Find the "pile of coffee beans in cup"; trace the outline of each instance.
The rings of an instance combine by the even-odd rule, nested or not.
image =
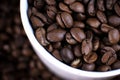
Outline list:
[[[39,43],[52,55],[57,59],[66,64],[74,68],[75,68],[88,71],[98,71],[102,72],[107,71],[118,69],[120,69],[120,0],[28,0],[29,5],[28,12],[28,16],[36,37]]]

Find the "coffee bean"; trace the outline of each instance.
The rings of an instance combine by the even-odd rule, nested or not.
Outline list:
[[[111,47],[116,51],[116,52],[120,50],[120,45],[116,44]]]
[[[77,13],[75,16],[77,20],[82,21],[86,19],[86,15],[82,13]]]
[[[84,7],[85,6],[81,3],[79,2],[75,2],[71,4],[70,5],[70,9],[71,9],[76,12],[83,13],[85,12]]]
[[[42,46],[47,46],[49,43],[46,38],[45,35],[46,37],[46,33],[44,28],[39,28],[37,29],[35,34],[37,39]]]
[[[111,67],[107,65],[101,65],[103,66],[99,66],[97,70],[100,71],[105,72],[106,71],[110,71],[111,69]]]
[[[60,53],[62,58],[66,63],[70,63],[72,60],[73,62],[74,56],[70,48],[66,47],[65,47],[61,49]]]
[[[113,27],[107,24],[102,24],[100,28],[101,28],[101,31],[106,32],[106,33],[113,29]]]
[[[81,49],[80,45],[76,45],[75,47],[74,45],[73,51],[75,56],[77,57],[81,57],[82,56]]]
[[[71,4],[77,0],[64,0],[64,3],[69,4],[67,5]]]
[[[105,11],[105,6],[104,5],[105,1],[103,0],[97,0],[97,6],[100,11]]]
[[[58,50],[54,50],[52,53],[53,56],[57,59],[61,61],[62,61],[62,59]]]
[[[79,21],[74,21],[74,23],[73,27],[85,28],[85,24],[83,22]]]
[[[92,52],[88,53],[88,54],[83,56],[85,62],[88,63],[93,63],[97,60],[98,56],[95,52]]]
[[[120,25],[120,17],[119,17],[115,15],[111,15],[113,16],[109,16],[108,19],[109,24],[110,24],[115,27]]]
[[[112,10],[112,9],[114,5],[117,0],[106,0],[106,7],[108,10]]]
[[[90,40],[86,39],[82,41],[81,49],[82,53],[83,54],[88,55],[92,50],[92,42]]]
[[[47,28],[47,32],[49,32],[53,30],[58,28],[58,26],[55,22],[54,24],[52,24]]]
[[[99,20],[103,23],[107,23],[107,19],[105,15],[102,11],[97,11],[97,16]]]
[[[114,6],[114,9],[117,15],[120,16],[120,10],[119,12],[120,8],[120,6],[117,2]]]
[[[96,36],[93,40],[93,50],[96,51],[97,51],[100,45],[100,39],[97,37]]]
[[[40,0],[34,0],[34,7],[38,9],[41,9],[43,7],[44,3],[44,1]]]
[[[75,27],[77,28],[72,28],[70,31],[71,34],[76,41],[81,42],[82,42],[83,38],[84,40],[86,36],[82,29]]]
[[[119,41],[120,36],[119,35],[119,31],[117,29],[113,29],[109,31],[108,35],[110,43],[115,44]]]
[[[59,3],[59,8],[63,11],[70,13],[72,13],[72,12],[69,8],[68,6],[63,3]]]
[[[116,61],[112,66],[113,69],[119,69],[120,67],[120,61]]]
[[[47,33],[47,39],[51,42],[57,42],[62,41],[66,32],[65,30],[61,29],[55,29]]]
[[[81,60],[79,59],[75,59],[71,64],[71,66],[75,68],[79,68],[82,64]]]
[[[85,63],[82,65],[82,69],[88,71],[93,71],[95,68],[95,64],[94,63],[88,64],[90,63]]]
[[[86,21],[88,25],[94,28],[98,28],[100,24],[99,20],[98,20],[95,18],[88,18],[87,21]]]
[[[45,0],[45,2],[49,5],[56,5],[56,1],[54,0]]]

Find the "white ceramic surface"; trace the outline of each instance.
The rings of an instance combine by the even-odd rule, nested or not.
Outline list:
[[[27,12],[28,7],[27,0],[20,0],[20,8],[21,18],[23,26],[28,38],[32,45],[34,50],[35,50],[36,53],[45,65],[53,72],[57,75],[66,80],[106,80],[110,79],[115,76],[120,74],[120,69],[116,70],[114,70],[106,72],[90,72],[81,70],[75,69],[69,66],[68,66],[61,62],[56,59],[41,46],[36,39],[33,33],[33,31],[30,24],[28,19]]]

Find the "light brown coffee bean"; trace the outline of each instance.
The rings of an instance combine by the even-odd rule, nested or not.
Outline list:
[[[76,1],[77,0],[64,0],[64,3],[69,5]]]
[[[49,5],[56,5],[56,1],[54,0],[45,0],[45,2]]]
[[[59,6],[60,10],[70,13],[72,13],[72,12],[69,8],[68,6],[61,2],[60,4],[59,2]]]
[[[100,39],[97,37],[96,36],[93,40],[93,49],[94,51],[98,50],[98,49],[100,45]]]
[[[61,61],[62,61],[62,59],[58,50],[56,49],[57,50],[53,50],[52,55],[57,59]]]
[[[92,51],[92,42],[88,39],[86,39],[82,41],[81,50],[82,54],[87,55]]]
[[[79,2],[75,2],[71,4],[70,5],[70,9],[74,11],[75,12],[84,13],[85,12],[84,7],[85,6],[81,3]]]
[[[77,43],[77,42],[72,36],[70,33],[66,33],[65,37],[67,42],[68,43],[72,45]]]
[[[70,31],[71,34],[74,39],[79,42],[82,42],[83,38],[84,40],[86,36],[82,29],[75,27],[77,28],[72,28]]]
[[[86,39],[90,40],[91,42],[93,38],[93,36],[94,36],[92,31],[86,31]]]
[[[111,15],[113,16],[109,16],[108,19],[109,24],[110,24],[114,27],[119,26],[120,24],[120,17],[115,15]]]
[[[113,7],[117,0],[106,0],[106,7],[108,10],[112,10]]]
[[[56,42],[52,44],[53,48],[58,49],[61,47],[61,42]]]
[[[92,52],[88,53],[88,54],[83,56],[83,58],[86,63],[93,63],[97,60],[98,56],[95,52]]]
[[[117,2],[114,6],[114,9],[117,15],[120,16],[120,6]]]
[[[58,28],[58,26],[55,22],[54,24],[52,24],[47,28],[47,32],[51,31]]]
[[[107,65],[101,65],[103,66],[99,66],[97,70],[100,71],[105,72],[106,71],[110,71],[111,69],[111,67]]]
[[[84,63],[82,66],[82,70],[91,71],[93,71],[95,68],[95,64],[93,63],[88,64],[90,63]]]
[[[74,21],[74,23],[73,27],[85,28],[85,24],[83,22],[79,21]]]
[[[80,45],[76,45],[75,47],[74,45],[73,51],[75,56],[77,57],[81,57],[82,55],[81,50],[81,46]]]
[[[35,35],[39,43],[43,46],[47,46],[49,43],[46,39],[45,35],[46,37],[46,32],[44,28],[38,28],[35,33]]]
[[[66,32],[65,30],[61,29],[55,29],[47,33],[47,39],[51,42],[57,42],[62,41]]]
[[[40,0],[34,0],[34,7],[40,10],[44,5],[44,1]]]
[[[76,59],[71,62],[71,67],[78,68],[82,65],[82,63],[80,59]]]
[[[108,33],[109,31],[113,29],[113,27],[107,24],[102,24],[100,27],[102,32]]]
[[[105,13],[101,11],[97,11],[97,16],[99,20],[103,23],[107,23],[107,19],[105,14],[103,14]]]
[[[120,45],[119,44],[115,44],[113,45],[112,46],[112,47],[116,52],[120,50]]]
[[[66,63],[70,63],[72,60],[73,62],[74,56],[70,48],[66,47],[64,47],[60,50],[60,54],[62,58]]]
[[[87,7],[87,11],[90,16],[95,16],[96,11],[95,10],[95,0],[90,0]]]
[[[108,36],[110,43],[114,44],[118,43],[120,38],[119,33],[120,32],[116,29],[113,29],[109,31]]]
[[[99,19],[98,21],[96,18],[88,18],[86,22],[88,25],[94,28],[98,28],[100,25]]]
[[[104,5],[105,1],[103,0],[97,0],[97,6],[100,11],[105,11],[105,6]]]

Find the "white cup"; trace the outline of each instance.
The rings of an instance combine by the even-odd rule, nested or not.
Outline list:
[[[120,74],[120,69],[116,70],[114,70],[106,72],[93,72],[81,70],[73,68],[61,62],[55,58],[40,45],[35,36],[29,21],[27,13],[28,5],[28,4],[27,0],[20,0],[20,10],[22,23],[25,31],[29,40],[32,45],[32,46],[36,53],[44,64],[54,73],[60,77],[66,80],[108,80]]]

